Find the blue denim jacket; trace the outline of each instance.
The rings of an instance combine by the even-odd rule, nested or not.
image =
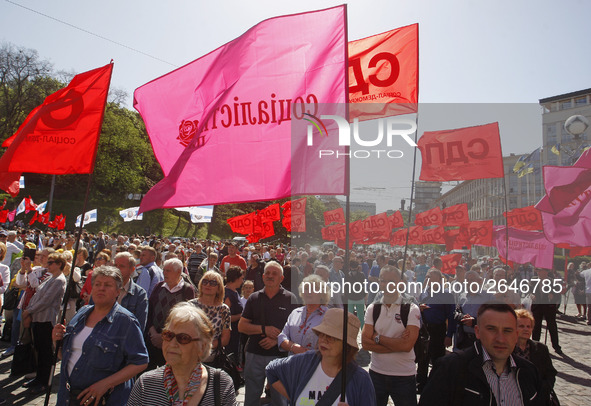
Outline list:
[[[148,363],[148,355],[139,323],[134,315],[120,305],[116,303],[106,317],[97,323],[82,347],[83,353],[75,365],[71,375],[67,376],[67,369],[68,361],[71,355],[71,343],[73,336],[77,334],[84,328],[87,317],[94,309],[93,305],[83,306],[67,326],[62,349],[62,367],[60,377],[60,385],[57,405],[69,405],[69,394],[65,384],[67,379],[72,388],[82,390],[103,379],[113,374],[130,364],[141,365]],[[133,380],[129,380],[115,387],[109,398],[108,405],[125,405],[133,386]]]

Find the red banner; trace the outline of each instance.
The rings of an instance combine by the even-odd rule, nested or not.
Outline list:
[[[444,237],[445,235],[445,231],[443,226],[440,226],[426,230],[424,230],[422,236],[421,235],[422,244],[445,244],[446,242]]]
[[[456,268],[461,262],[462,258],[462,254],[452,254],[450,255],[446,255],[440,257],[442,261],[442,270],[441,268],[442,273],[450,275],[456,275]]]
[[[329,226],[321,228],[322,239],[328,241],[334,241],[336,238],[336,231],[335,226]]]
[[[423,227],[421,226],[411,226],[409,230],[409,237],[408,244],[411,245],[421,245],[422,243],[422,239],[421,239],[423,232]]]
[[[345,222],[345,218],[343,208],[339,208],[334,210],[324,212],[324,215],[325,225],[329,225],[334,222],[337,223],[343,223]]]
[[[254,227],[255,218],[256,214],[254,212],[243,215],[234,217],[227,219],[227,222],[230,226],[233,232],[241,234],[249,234],[253,233]]]
[[[456,226],[460,226],[465,223],[469,222],[468,208],[466,203],[462,203],[448,207],[442,210],[442,214],[443,226],[449,226],[451,227]]]
[[[390,245],[393,246],[405,246],[406,244],[407,229],[406,228],[397,231],[393,234],[390,240]]]
[[[388,241],[390,236],[391,227],[390,226],[390,221],[386,213],[382,213],[369,217],[362,221],[363,228],[364,232],[366,238],[375,242],[384,241]]]
[[[420,226],[427,227],[437,225],[442,225],[442,215],[441,210],[438,206],[434,208],[429,210],[421,213],[416,214],[415,220],[415,224]]]
[[[5,141],[3,146],[10,146],[0,159],[0,172],[27,172],[47,174],[84,174],[93,172],[96,153],[111,76],[113,64],[76,75],[68,86],[48,96],[41,105],[37,107],[30,113],[14,135]]]
[[[446,246],[446,251],[450,251],[456,249],[462,249],[465,247],[469,249],[470,247],[469,242],[464,243],[458,238],[460,233],[460,229],[453,229],[451,230],[447,230],[444,235],[445,242]]]
[[[507,223],[509,227],[525,230],[534,231],[543,230],[542,219],[540,211],[532,206],[527,206],[529,207],[517,208],[503,214],[507,219]]]
[[[362,220],[358,220],[353,222],[349,225],[350,234],[350,238],[353,242],[360,243],[364,241],[365,235],[363,227],[363,222]]]
[[[414,24],[348,43],[349,65],[349,91],[350,115],[351,119],[358,118],[362,121],[382,117],[416,112],[418,100],[418,24]],[[371,108],[370,103],[387,104],[387,112],[382,111],[383,106],[376,110]]]
[[[470,245],[492,246],[493,232],[493,220],[486,220],[482,221],[472,221],[461,226],[460,229],[460,235],[457,240],[462,243],[469,242]]]
[[[575,257],[582,256],[586,256],[591,255],[591,247],[572,247],[569,252],[569,256],[573,258]]]
[[[25,201],[25,213],[27,213],[30,211],[35,211],[37,210],[37,206],[33,201],[31,197],[29,195],[29,197],[24,199]]]
[[[396,211],[394,214],[388,217],[390,221],[391,227],[392,229],[404,227],[404,223],[402,215],[400,211]]]
[[[279,221],[280,219],[280,207],[278,203],[275,203],[259,211],[258,214],[265,221]]]
[[[439,181],[466,180],[486,178],[500,178],[504,177],[502,155],[498,122],[479,126],[450,130],[425,132],[418,142],[418,146],[421,151],[422,161],[420,180],[427,181]]]

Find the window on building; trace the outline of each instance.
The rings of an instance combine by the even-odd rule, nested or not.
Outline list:
[[[569,100],[565,100],[560,102],[560,108],[561,110],[570,109],[572,106],[572,102],[569,98]]]
[[[587,104],[587,98],[588,97],[584,96],[575,99],[575,106],[582,106]]]

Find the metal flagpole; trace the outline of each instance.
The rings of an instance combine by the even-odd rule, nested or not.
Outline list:
[[[349,146],[345,146],[345,227],[345,264],[343,269],[348,273],[349,267],[349,260],[350,254],[349,246],[350,200],[350,158],[347,154],[351,152]],[[342,344],[341,386],[340,402],[345,402],[346,386],[347,379],[346,375],[347,365],[347,347],[348,325],[348,299],[347,295],[343,293],[343,324],[342,331],[343,335]],[[345,59],[345,73],[344,81],[346,100],[345,111],[347,123],[349,121],[349,89],[348,74],[349,68],[348,59],[348,34],[347,11],[347,4],[344,4],[344,13]]]

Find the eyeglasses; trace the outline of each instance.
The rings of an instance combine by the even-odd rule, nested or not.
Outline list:
[[[188,334],[184,333],[180,333],[176,334],[168,330],[163,330],[161,334],[162,339],[168,342],[172,341],[172,339],[176,338],[177,342],[184,345],[189,344],[194,341],[200,341],[200,338],[193,338]]]
[[[56,261],[48,261],[47,264],[49,265],[57,263]]]
[[[203,279],[202,281],[202,285],[205,286],[218,286],[218,281],[211,279]]]

